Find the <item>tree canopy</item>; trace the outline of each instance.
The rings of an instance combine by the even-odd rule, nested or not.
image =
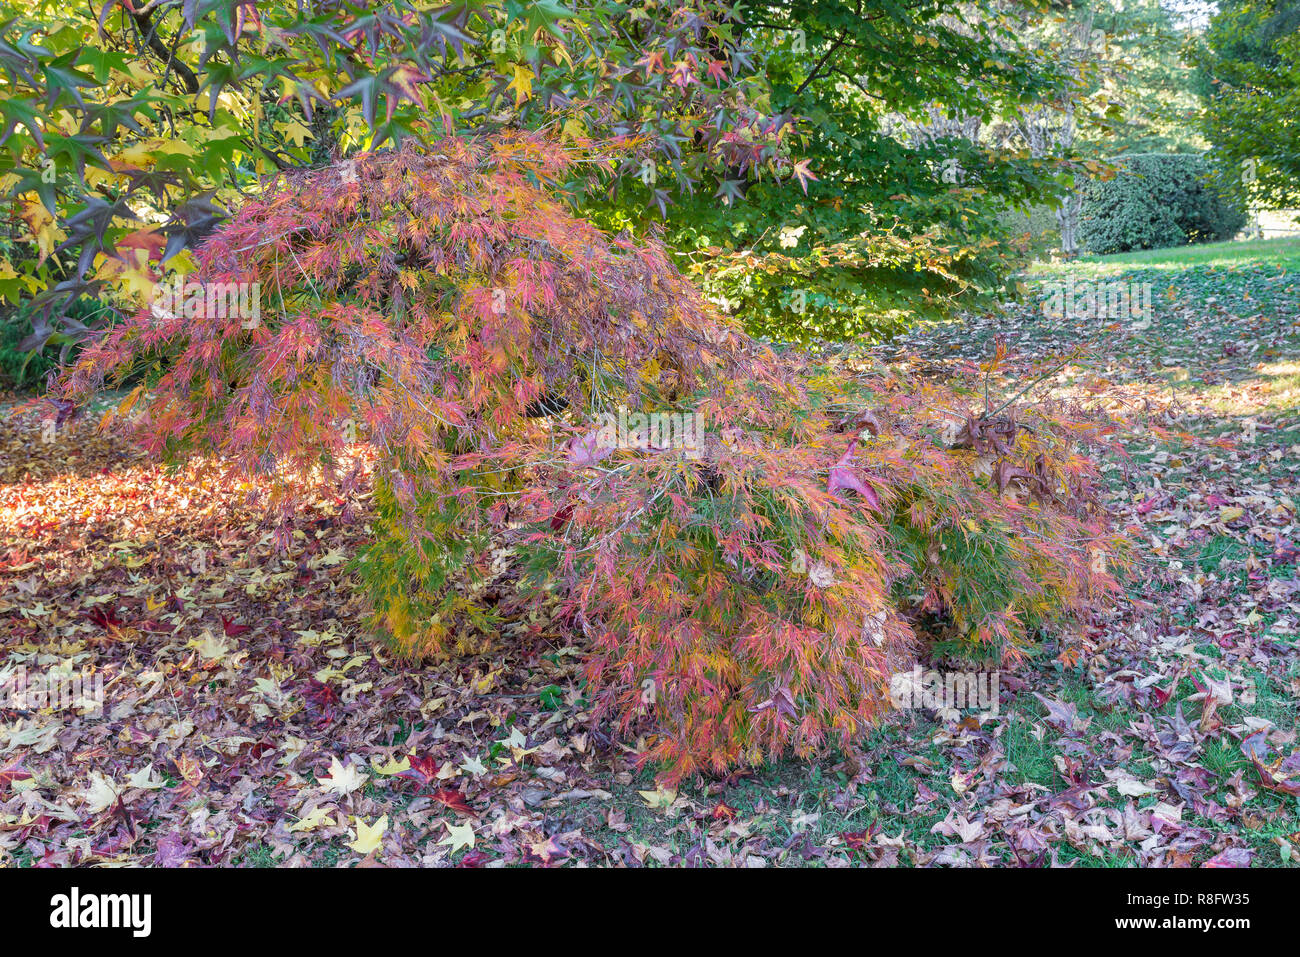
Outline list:
[[[1300,45],[1300,4],[1293,0],[1223,0],[1202,41],[1195,44],[1191,52],[1198,66],[1198,81],[1206,106],[1201,121],[1205,136],[1212,143],[1220,170],[1219,187],[1268,208],[1281,209],[1300,207]]]

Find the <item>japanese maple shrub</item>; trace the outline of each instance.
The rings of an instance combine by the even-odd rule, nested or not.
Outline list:
[[[542,601],[558,602],[560,619],[586,644],[591,695],[625,733],[645,734],[665,779],[853,741],[888,709],[890,675],[907,668],[926,639],[916,622],[939,622],[951,648],[1003,663],[1031,652],[1042,629],[1076,634],[1089,607],[1115,586],[1103,560],[1111,538],[1091,496],[1085,426],[1024,409],[1027,423],[973,416],[956,395],[881,371],[855,374],[779,358],[706,303],[656,243],[609,236],[569,214],[550,187],[599,154],[574,155],[541,138],[502,136],[480,141],[445,140],[436,154],[404,149],[281,178],[200,248],[192,281],[260,283],[260,320],[145,310],[86,349],[64,382],[73,397],[145,370],[124,422],[155,453],[217,452],[221,469],[260,476],[274,508],[288,511],[308,482],[331,481],[352,489],[364,478],[348,457],[349,442],[361,439],[373,453],[373,543],[357,560],[379,631],[411,659],[455,651],[455,636]],[[667,442],[636,417],[647,412],[693,417],[689,443]],[[613,442],[606,433],[614,418],[633,425]]]

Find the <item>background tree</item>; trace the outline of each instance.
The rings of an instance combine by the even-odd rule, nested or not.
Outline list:
[[[1108,100],[1118,108],[1104,127],[1092,126],[1081,131],[1085,146],[1101,158],[1127,153],[1183,153],[1203,151],[1207,145],[1194,122],[1201,105],[1194,87],[1194,71],[1183,55],[1183,48],[1196,29],[1194,20],[1180,19],[1165,0],[1125,0],[1117,3],[1092,2],[1087,8],[1095,29],[1101,30],[1106,42],[1101,51],[1105,65],[1098,76]]]
[[[553,128],[566,140],[613,138],[626,153],[580,169],[565,190],[576,205],[612,226],[641,229],[666,218],[671,240],[686,254],[727,246],[748,260],[710,262],[702,276],[719,296],[766,309],[780,335],[853,335],[994,292],[1016,259],[998,244],[997,208],[1052,194],[1063,182],[1051,168],[961,142],[905,145],[886,129],[886,113],[921,115],[939,101],[955,115],[983,115],[1052,85],[1044,63],[1019,50],[1010,18],[952,1],[762,4],[741,9],[708,0],[674,4],[456,4],[434,9],[403,1],[368,10],[333,1],[314,4],[236,0],[107,0],[93,24],[86,13],[43,0],[28,8],[11,8],[0,59],[8,91],[0,172],[13,204],[9,266],[0,277],[0,296],[38,298],[33,345],[49,340],[78,297],[140,302],[159,267],[191,247],[258,188],[258,177],[425,135],[421,117],[442,116],[432,136],[512,127]],[[944,181],[941,169],[953,149],[967,176],[960,185]],[[85,332],[82,324],[64,321],[63,335]]]
[[[1016,35],[1016,21],[992,4],[925,0],[900,2],[840,1],[747,4],[745,34],[765,62],[773,113],[803,118],[797,154],[815,177],[806,183],[807,195],[792,202],[789,188],[739,175],[723,182],[715,196],[699,196],[669,216],[671,244],[700,256],[696,272],[720,301],[761,323],[757,331],[780,338],[875,336],[922,316],[940,316],[994,295],[1020,259],[999,214],[1010,207],[1044,201],[1066,186],[1069,177],[1056,165],[958,135],[962,123],[981,123],[1055,88],[1062,78],[1053,64],[1030,53]],[[929,124],[936,134],[951,119],[957,126],[939,135],[907,136],[908,124]]]
[[[1224,0],[1202,39],[1188,50],[1197,67],[1197,82],[1206,106],[1200,120],[1205,137],[1213,144],[1218,171],[1217,183],[1220,189],[1242,197],[1253,205],[1277,210],[1300,207],[1300,126],[1295,121],[1300,112],[1300,3],[1295,0]]]

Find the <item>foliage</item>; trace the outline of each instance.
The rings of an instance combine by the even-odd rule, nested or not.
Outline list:
[[[1033,652],[1038,628],[1076,623],[1114,584],[1104,562],[1112,540],[1093,504],[1094,469],[1081,450],[1091,426],[1027,410],[1024,429],[1006,410],[973,411],[958,396],[883,373],[785,362],[714,311],[655,244],[608,236],[566,213],[542,186],[562,181],[578,159],[545,140],[509,135],[482,142],[447,139],[436,153],[362,154],[350,165],[286,176],[199,249],[196,277],[206,283],[261,282],[264,302],[261,322],[144,310],[85,350],[65,384],[72,399],[143,367],[153,373],[122,405],[136,434],[155,453],[221,450],[226,469],[269,476],[273,503],[290,512],[305,488],[325,480],[347,492],[361,480],[361,467],[347,462],[352,437],[376,450],[374,542],[358,564],[380,627],[407,656],[442,654],[466,624],[490,627],[493,614],[556,599],[571,630],[587,639],[590,695],[625,730],[653,734],[647,753],[670,777],[856,739],[886,707],[889,676],[913,660],[921,617],[934,620],[955,651],[1009,663]],[[669,441],[642,422],[612,441],[604,415],[694,416],[694,442]]]
[[[1204,157],[1187,154],[1140,154],[1116,159],[1117,174],[1112,178],[1091,180],[1086,191],[1083,224],[1084,239],[1090,252],[1105,254],[1230,239],[1246,224],[1245,212],[1231,200],[1220,196],[1207,180],[1211,168]]]
[[[1056,209],[1046,204],[1032,206],[1024,211],[1009,211],[1002,216],[1004,224],[1015,236],[1023,238],[1032,259],[1039,260],[1048,259],[1052,252],[1060,249],[1060,230]]]
[[[1023,251],[1009,240],[1001,214],[1011,207],[1050,200],[1064,190],[1070,176],[1060,157],[1030,158],[1016,147],[959,135],[909,136],[908,124],[972,116],[986,121],[1030,98],[1049,97],[1067,80],[1050,57],[1038,57],[1018,36],[1019,22],[991,2],[801,2],[746,4],[746,30],[766,67],[773,111],[804,118],[797,155],[814,175],[805,182],[806,194],[792,202],[789,186],[736,174],[715,193],[681,201],[669,217],[669,245],[697,263],[696,273],[716,299],[734,304],[753,331],[784,340],[843,339],[892,333],[902,324],[990,301],[1023,260]]]
[[[426,5],[403,0],[373,8],[332,0],[306,5],[288,0],[106,1],[95,11],[49,0],[0,4],[0,72],[6,95],[0,107],[0,183],[12,204],[10,227],[20,244],[0,267],[0,298],[39,298],[33,347],[53,333],[61,307],[82,294],[138,303],[154,262],[189,250],[246,198],[265,173],[316,165],[355,150],[441,136],[445,131],[552,126],[569,139],[619,137],[633,148],[573,190],[614,189],[627,180],[650,184],[644,201],[662,211],[672,191],[691,191],[723,169],[759,178],[787,173],[790,118],[769,114],[754,57],[737,36],[731,7],[710,0],[630,6],[608,2]]]
[[[1293,0],[1226,0],[1220,6],[1202,40],[1189,48],[1197,67],[1205,106],[1201,119],[1204,134],[1214,146],[1219,188],[1241,198],[1243,202],[1275,210],[1300,207],[1300,132],[1294,119],[1300,112],[1300,4]]]
[[[709,297],[727,312],[743,318],[748,332],[778,340],[804,342],[829,339],[879,339],[924,319],[940,319],[979,299],[976,277],[994,281],[997,272],[991,264],[1005,265],[1015,259],[1016,246],[987,237],[970,245],[952,245],[940,241],[941,230],[911,235],[897,222],[889,229],[833,243],[811,241],[807,252],[705,249],[694,257],[688,269]],[[803,227],[787,231],[791,246],[799,246]]]
[[[614,232],[666,220],[668,246],[698,263],[712,294],[764,319],[753,328],[784,339],[845,338],[888,333],[903,323],[994,300],[1024,256],[1004,228],[1007,209],[1053,200],[1069,184],[1074,156],[1029,156],[1005,144],[944,136],[922,140],[900,134],[900,124],[933,114],[990,119],[1029,100],[1050,100],[1072,82],[1051,56],[1024,48],[1022,9],[1008,13],[999,2],[946,0],[730,5],[720,0],[628,5],[592,0],[571,4],[466,4],[435,8],[403,1],[374,12],[337,1],[317,3],[164,0],[146,5],[107,0],[96,18],[74,7],[43,0],[11,11],[0,56],[6,87],[0,181],[11,198],[15,252],[0,270],[0,297],[38,299],[32,348],[57,331],[78,334],[58,316],[76,296],[93,296],[129,311],[139,304],[159,264],[188,250],[259,188],[266,173],[298,169],[414,137],[428,147],[445,134],[544,128],[572,143],[610,138],[627,146],[602,165],[583,165],[563,187],[577,208]]]
[[[30,318],[23,313],[8,308],[0,316],[0,387],[23,389],[41,381],[46,373],[57,366],[57,359],[49,354],[57,351],[52,348],[36,354],[22,350],[19,345],[31,334]]]
[[[9,387],[18,390],[29,390],[45,382],[49,373],[60,367],[60,357],[75,353],[79,341],[74,337],[57,333],[49,338],[38,352],[25,349],[24,344],[33,333],[32,312],[29,302],[15,308],[0,306],[0,387]],[[102,304],[92,300],[81,299],[71,303],[68,309],[68,323],[74,327],[90,328],[101,324],[107,311]]]
[[[1187,24],[1179,22],[1180,11],[1158,0],[1132,0],[1123,4],[1108,3],[1072,4],[1070,14],[1085,8],[1091,12],[1093,29],[1101,31],[1102,78],[1109,100],[1119,108],[1112,124],[1084,131],[1085,145],[1097,155],[1201,152],[1207,147],[1194,122],[1200,106],[1194,87],[1193,71],[1180,55],[1187,38]]]

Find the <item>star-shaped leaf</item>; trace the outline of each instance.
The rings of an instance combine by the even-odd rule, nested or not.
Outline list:
[[[513,78],[505,90],[515,90],[515,102],[516,108],[532,97],[532,87],[534,76],[532,69],[524,64],[514,64],[513,69]]]
[[[452,853],[464,847],[475,847],[475,834],[471,823],[456,825],[446,823],[447,834],[438,844],[443,845],[450,845]]]
[[[328,775],[318,778],[318,783],[327,790],[342,795],[348,794],[358,789],[365,783],[369,776],[361,773],[353,764],[343,765],[337,758],[332,757]]]
[[[383,815],[372,825],[366,824],[361,818],[354,816],[353,820],[356,836],[353,841],[346,842],[346,846],[363,855],[368,855],[380,847],[382,838],[388,827],[388,815]]]

